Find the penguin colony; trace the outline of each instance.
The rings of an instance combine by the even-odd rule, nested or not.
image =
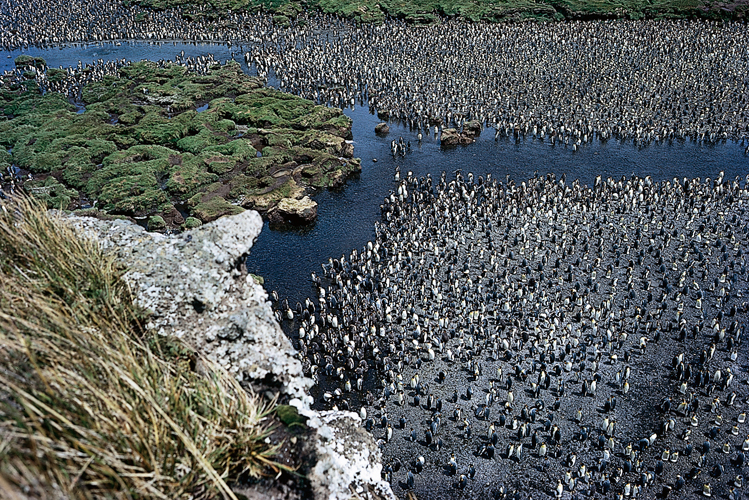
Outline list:
[[[459,127],[472,119],[495,129],[495,137],[532,138],[577,149],[589,141],[615,139],[644,145],[677,139],[713,143],[731,139],[749,147],[749,28],[745,23],[666,20],[589,22],[476,24],[450,19],[438,25],[418,28],[390,19],[383,26],[359,25],[329,15],[302,16],[289,27],[275,26],[270,15],[227,12],[225,20],[214,22],[201,17],[190,21],[177,10],[150,11],[112,1],[10,0],[0,4],[0,47],[8,49],[110,40],[149,40],[156,44],[165,40],[225,42],[236,47],[263,77],[274,69],[282,89],[325,104],[346,107],[369,98],[369,105],[379,113],[427,133],[432,126]]]
[[[457,173],[455,179],[405,176],[382,206],[382,222],[376,223],[376,239],[361,250],[323,264],[321,276],[313,275],[319,295],[293,307],[274,293],[278,317],[301,353],[305,372],[318,381],[317,405],[357,411],[383,450],[383,474],[400,497],[412,489],[418,498],[630,498],[718,496],[737,500],[747,487],[744,479],[749,442],[746,330],[748,317],[749,179],[685,179],[654,183],[650,178],[597,179],[592,188],[549,175],[518,183]]]
[[[256,48],[252,56],[261,69],[275,68],[281,88],[320,102],[343,107],[365,97],[377,112],[427,133],[431,125],[460,127],[472,119],[495,129],[495,137],[535,138],[576,148],[595,139],[633,141],[637,146],[683,138],[710,143],[731,139],[744,143],[749,137],[749,62],[748,25],[734,22],[720,26],[711,23],[666,20],[657,21],[474,24],[451,20],[440,25],[414,29],[394,20],[383,27],[369,26],[357,28],[341,22],[332,33],[313,23],[305,29],[281,33],[279,38]]]

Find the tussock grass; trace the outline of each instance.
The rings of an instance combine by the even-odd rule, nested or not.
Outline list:
[[[140,328],[141,318],[114,258],[103,254],[95,242],[82,238],[35,202],[23,199],[0,208],[0,498],[120,498],[124,499],[235,498],[227,484],[247,476],[257,477],[280,466],[271,461],[276,449],[263,442],[272,430],[268,417],[273,408],[245,392],[235,379],[176,341],[144,333]]]

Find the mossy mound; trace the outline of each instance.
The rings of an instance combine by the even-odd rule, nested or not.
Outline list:
[[[17,68],[33,67],[38,68],[43,68],[46,66],[46,62],[43,58],[26,55],[19,55],[14,59],[14,63]]]
[[[230,215],[235,215],[244,211],[244,208],[231,204],[222,197],[216,196],[207,201],[198,203],[193,209],[193,213],[201,220],[205,222],[209,222],[217,219],[223,216]]]
[[[154,229],[178,228],[186,223],[181,215],[175,216],[177,203],[191,208],[190,217],[206,222],[241,210],[247,199],[272,193],[267,199],[278,200],[288,195],[288,180],[299,186],[325,187],[337,185],[332,179],[343,179],[357,169],[352,146],[344,140],[351,135],[351,120],[338,109],[318,106],[310,101],[263,86],[260,79],[246,76],[236,62],[216,66],[206,75],[196,75],[180,65],[139,62],[121,68],[118,76],[108,76],[82,87],[82,97],[87,111],[79,115],[64,95],[50,92],[44,95],[30,83],[5,82],[0,88],[0,114],[7,118],[0,122],[0,166],[14,165],[35,175],[46,184],[31,184],[28,190],[56,208],[76,209],[88,201],[97,201],[100,212],[118,215],[160,217],[165,224]],[[46,67],[34,59],[20,58],[18,65]],[[207,104],[207,108],[199,114],[196,109]]]
[[[53,177],[50,176],[45,179],[29,181],[24,184],[24,190],[28,193],[45,203],[48,208],[60,209],[69,206],[72,200],[78,197],[78,193],[76,190],[67,188]]]
[[[201,226],[202,222],[198,219],[193,217],[188,217],[185,219],[184,228],[187,230],[196,228]]]

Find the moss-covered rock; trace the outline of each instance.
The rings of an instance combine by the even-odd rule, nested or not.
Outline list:
[[[184,229],[189,230],[189,229],[193,229],[201,226],[202,224],[201,220],[194,217],[187,217],[185,220],[184,225]]]
[[[43,180],[37,180],[29,181],[24,184],[24,190],[32,196],[44,202],[48,208],[63,209],[68,209],[74,200],[78,198],[79,194],[76,190],[67,188],[53,177],[50,176]]]
[[[294,407],[290,405],[278,405],[276,408],[276,413],[279,419],[287,426],[304,425],[306,421],[305,417],[299,414],[298,410]]]
[[[193,215],[204,221],[242,210],[237,204],[268,210],[284,197],[300,198],[306,186],[335,186],[351,172],[353,147],[347,140],[352,122],[339,110],[316,105],[310,101],[263,86],[260,79],[246,76],[236,62],[215,66],[207,75],[196,75],[181,66],[140,61],[121,68],[118,76],[106,76],[83,86],[82,95],[87,111],[79,115],[65,96],[50,91],[43,96],[35,87],[5,81],[0,87],[0,108],[6,120],[0,122],[0,144],[13,152],[0,154],[0,166],[15,164],[40,176],[51,175],[66,191],[52,203],[63,204],[68,197],[74,209],[79,193],[88,200],[98,201],[99,211],[126,216],[161,216],[167,228],[181,227],[185,222],[173,205],[180,204],[193,209]],[[64,79],[66,71],[49,69],[33,59],[21,58],[17,63],[24,68],[48,72],[49,78]]]
[[[230,203],[220,196],[216,196],[205,202],[201,202],[192,209],[193,215],[198,218],[204,223],[210,222],[224,216],[231,215],[235,215],[244,211],[242,207],[234,205]]]
[[[150,231],[160,231],[166,229],[166,223],[162,216],[152,216],[148,219],[147,228]]]

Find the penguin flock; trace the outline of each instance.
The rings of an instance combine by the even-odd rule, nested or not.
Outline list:
[[[690,140],[708,143],[735,140],[746,146],[749,139],[749,50],[746,23],[714,23],[670,20],[542,23],[537,22],[485,24],[451,20],[432,26],[414,28],[394,19],[382,26],[354,26],[341,20],[335,24],[310,22],[301,29],[280,32],[278,38],[255,46],[250,56],[263,73],[273,68],[282,88],[320,103],[342,107],[367,102],[378,114],[428,134],[431,126],[462,128],[470,120],[495,129],[495,138],[534,139],[575,149],[594,140],[615,139],[640,146],[677,140]]]
[[[436,179],[397,173],[398,187],[384,201],[375,239],[361,249],[323,263],[321,273],[311,275],[318,294],[292,306],[272,293],[277,317],[298,347],[305,372],[316,380],[317,406],[358,411],[364,428],[376,438],[384,456],[383,476],[402,497],[413,491],[418,498],[744,498],[749,440],[746,330],[748,313],[749,179],[676,179],[658,182],[648,177],[597,179],[592,187],[549,174],[519,181],[459,172]],[[577,149],[592,141],[613,139],[639,146],[685,140],[711,144],[734,140],[749,149],[749,49],[746,23],[671,20],[485,24],[451,20],[419,29],[390,18],[381,26],[355,24],[332,16],[302,14],[288,26],[275,25],[271,15],[230,12],[220,21],[171,9],[153,12],[115,1],[9,0],[0,4],[0,46],[5,50],[116,40],[223,42],[235,46],[260,77],[276,76],[280,88],[324,104],[342,107],[367,104],[381,116],[417,129],[419,141],[448,127],[464,127],[470,120],[495,129],[496,140],[536,140]],[[64,78],[50,83],[40,70],[33,75],[43,90],[64,91],[75,102],[84,83],[115,72],[127,61],[99,62],[67,69]],[[0,185],[15,191],[27,173],[12,168],[0,176]],[[177,61],[199,72],[214,63],[213,57],[184,58]],[[32,68],[19,68],[2,75],[3,82],[26,77]],[[411,147],[401,140],[390,143],[393,156],[404,156]]]
[[[749,442],[746,329],[749,312],[747,257],[749,246],[749,179],[675,179],[658,183],[647,177],[597,179],[591,188],[550,174],[518,182],[457,172],[454,178],[416,178],[408,172],[384,201],[375,240],[348,255],[330,259],[313,278],[319,294],[293,306],[273,294],[278,318],[301,353],[304,371],[317,381],[317,406],[356,411],[383,451],[383,475],[400,497],[413,490],[417,498],[659,498],[743,498]]]
[[[302,13],[287,26],[273,23],[273,15],[230,11],[220,20],[202,16],[204,8],[151,10],[116,1],[9,0],[0,4],[0,46],[5,50],[107,41],[142,40],[157,43],[175,41],[228,43],[262,76],[276,75],[280,88],[324,104],[347,107],[366,102],[383,117],[404,123],[427,136],[432,126],[462,128],[469,120],[494,129],[496,138],[541,140],[575,150],[594,140],[616,139],[639,146],[685,139],[708,143],[736,140],[749,154],[749,28],[746,23],[675,20],[629,20],[507,23],[489,24],[447,19],[433,26],[414,27],[389,17],[383,25],[360,25],[331,15]]]

